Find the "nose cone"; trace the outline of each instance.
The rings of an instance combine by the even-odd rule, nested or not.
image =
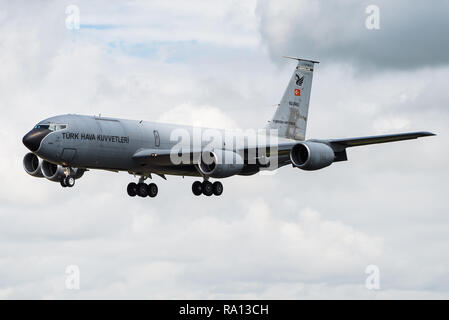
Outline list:
[[[33,129],[23,137],[22,141],[23,143],[30,151],[35,152],[39,149],[40,146],[42,141],[51,131],[47,129]]]

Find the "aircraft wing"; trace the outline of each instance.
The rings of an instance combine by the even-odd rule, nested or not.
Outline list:
[[[150,163],[154,165],[164,166],[168,165],[172,165],[171,158],[171,149],[153,149],[149,148],[147,149],[141,149],[136,152],[132,157],[132,159],[137,161],[141,163]],[[199,158],[201,154],[201,150],[193,150],[188,152],[190,158],[192,163],[196,163]]]
[[[336,157],[335,161],[343,161],[347,160],[346,152],[346,148],[374,144],[391,142],[414,139],[421,137],[434,136],[435,134],[428,132],[412,132],[408,133],[392,134],[384,135],[337,139],[330,139],[326,140],[318,139],[312,139],[307,141],[324,143],[330,146],[334,150]],[[167,166],[172,165],[170,156],[171,154],[171,149],[140,149],[131,157],[135,160],[143,164],[143,163],[162,166]],[[277,145],[277,156],[287,158],[291,148],[300,141],[289,141],[287,142],[282,142]],[[196,164],[201,156],[202,149],[196,149],[188,152],[191,165],[192,164]],[[289,161],[289,159],[284,159],[283,161]]]
[[[412,132],[408,133],[393,134],[373,136],[350,138],[341,139],[319,140],[315,141],[325,142],[337,147],[339,146],[345,148],[359,146],[374,144],[392,142],[405,140],[416,139],[420,137],[432,136],[436,135],[430,132],[429,132]]]

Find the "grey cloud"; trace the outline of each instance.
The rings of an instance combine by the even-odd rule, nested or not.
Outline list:
[[[272,56],[276,58],[283,55],[292,55],[320,60],[327,63],[337,62],[355,65],[359,69],[367,69],[371,71],[391,69],[413,69],[425,66],[436,66],[449,64],[449,21],[447,17],[449,10],[449,2],[444,0],[418,3],[404,0],[396,1],[358,1],[354,0],[342,1],[276,1],[276,5],[272,1],[260,0],[256,11],[260,18],[260,30],[262,37]],[[365,12],[366,7],[373,4],[380,8],[380,30],[368,30],[365,26],[365,21],[368,16]]]

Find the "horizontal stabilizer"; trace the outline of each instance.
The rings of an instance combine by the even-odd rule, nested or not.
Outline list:
[[[320,62],[318,61],[306,59],[299,58],[297,57],[287,56],[283,56],[284,58],[300,61],[304,61],[308,62],[315,63],[319,64]]]

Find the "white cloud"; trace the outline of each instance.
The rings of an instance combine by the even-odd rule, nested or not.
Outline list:
[[[182,104],[161,114],[161,115],[157,121],[178,124],[193,125],[191,126],[201,127],[218,128],[235,129],[237,126],[232,118],[226,115],[219,109],[217,107],[207,106],[193,106],[189,104]]]
[[[35,228],[35,236],[41,240],[33,245],[33,255],[28,255],[22,251],[8,252],[9,259],[2,259],[0,272],[8,279],[4,293],[8,299],[22,295],[59,296],[69,297],[74,293],[63,290],[64,281],[52,285],[54,277],[61,280],[65,264],[73,263],[79,265],[81,273],[81,290],[77,295],[92,298],[99,294],[109,298],[120,297],[181,298],[189,291],[194,297],[233,296],[262,297],[277,287],[276,282],[286,283],[290,282],[311,284],[318,279],[333,282],[332,278],[344,277],[349,270],[355,274],[355,280],[362,276],[366,262],[378,259],[383,252],[381,240],[356,231],[340,222],[323,220],[318,213],[309,209],[301,209],[294,218],[277,217],[264,200],[259,198],[245,206],[239,219],[229,221],[200,212],[196,217],[165,219],[163,211],[143,212],[139,210],[129,210],[118,219],[122,221],[114,231],[111,212],[102,212],[93,208],[91,212],[81,213],[68,202],[66,212],[60,217],[53,216],[53,220],[66,221],[66,225],[57,223],[39,213],[40,224],[30,222]],[[96,225],[97,238],[84,238],[77,229],[93,234],[89,227]],[[58,242],[52,248],[50,255],[43,256],[47,247],[54,242],[53,235]],[[26,229],[11,231],[29,237],[34,233]],[[22,243],[15,246],[29,248],[28,244]],[[101,218],[102,214],[110,216],[109,221]],[[17,264],[23,265],[19,270],[12,267]],[[46,226],[47,223],[58,230],[52,230]],[[3,253],[9,247],[3,244]],[[113,255],[120,260],[110,260]],[[109,230],[104,234],[99,229]],[[91,222],[84,217],[91,216]],[[61,268],[59,277],[57,267]]]

